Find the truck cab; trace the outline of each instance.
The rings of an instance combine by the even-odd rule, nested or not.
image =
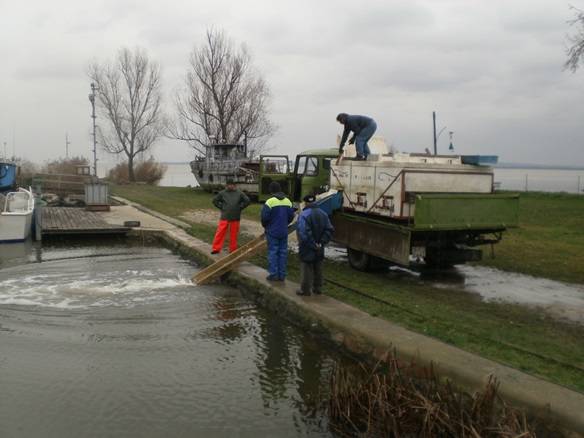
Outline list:
[[[312,194],[320,194],[329,190],[331,162],[338,157],[338,149],[318,149],[305,151],[298,155],[292,164],[287,155],[260,155],[260,170],[259,201],[263,202],[270,198],[269,187],[270,183],[274,181],[279,183],[284,193],[294,202],[300,202],[305,195]]]

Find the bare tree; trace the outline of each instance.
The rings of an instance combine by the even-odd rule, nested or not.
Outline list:
[[[173,138],[187,141],[199,154],[205,155],[205,146],[214,143],[240,144],[245,138],[256,151],[260,149],[274,132],[276,128],[269,119],[268,108],[270,97],[269,86],[260,74],[251,65],[252,58],[244,45],[238,47],[220,30],[207,30],[205,43],[193,49],[190,55],[190,65],[185,78],[184,87],[175,93],[176,119],[168,123],[168,135]]]
[[[100,64],[94,61],[89,67],[89,76],[97,86],[98,110],[107,122],[107,127],[98,131],[101,144],[106,151],[113,154],[126,154],[128,161],[128,173],[130,181],[135,182],[134,167],[134,161],[138,155],[150,149],[163,132],[161,105],[161,84],[160,69],[157,63],[151,61],[145,51],[137,48],[132,51],[122,47],[113,63]]]
[[[573,6],[569,7],[574,11],[574,18],[568,22],[572,26],[576,26],[577,28],[575,34],[566,36],[571,44],[567,51],[568,60],[565,63],[565,68],[574,72],[579,68],[580,64],[584,59],[584,11],[583,11]]]

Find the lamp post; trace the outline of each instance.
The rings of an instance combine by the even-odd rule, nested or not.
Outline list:
[[[433,111],[433,131],[434,149],[434,155],[437,155],[437,140],[438,138],[436,134],[436,113],[437,112]]]
[[[97,88],[96,86],[92,81],[91,86],[91,92],[88,97],[92,107],[92,113],[91,117],[93,120],[93,130],[92,134],[93,138],[93,153],[94,159],[93,172],[95,177],[97,177],[97,151],[96,144],[97,146],[96,135],[96,126],[95,103],[95,97]]]
[[[447,126],[442,127],[438,133],[436,131],[436,113],[434,110],[433,115],[433,127],[434,149],[434,155],[437,155],[437,146],[438,140],[440,136],[444,131],[447,127]],[[449,145],[449,150],[452,151],[454,150],[452,139],[453,137],[454,131],[449,131],[450,144]]]

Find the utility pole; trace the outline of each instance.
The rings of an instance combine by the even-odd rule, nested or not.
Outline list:
[[[66,131],[66,139],[65,143],[66,149],[66,158],[69,158],[69,149],[70,141],[68,139],[68,134]]]
[[[433,129],[434,151],[434,155],[437,155],[437,143],[436,124],[436,113],[437,112],[433,111]]]
[[[96,86],[92,81],[91,86],[92,93],[88,96],[92,106],[92,113],[91,117],[93,120],[93,133],[92,131],[93,139],[93,153],[94,159],[93,172],[95,177],[97,177],[97,151],[96,130],[96,126],[95,103],[95,95],[97,88]]]

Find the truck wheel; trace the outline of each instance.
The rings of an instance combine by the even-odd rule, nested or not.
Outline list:
[[[369,268],[370,256],[364,252],[360,251],[350,248],[348,248],[348,258],[350,266],[355,269],[361,271],[367,271]]]
[[[375,256],[372,256],[364,252],[349,248],[348,249],[348,254],[349,264],[355,269],[361,271],[381,271],[387,269],[390,264],[390,262]]]

